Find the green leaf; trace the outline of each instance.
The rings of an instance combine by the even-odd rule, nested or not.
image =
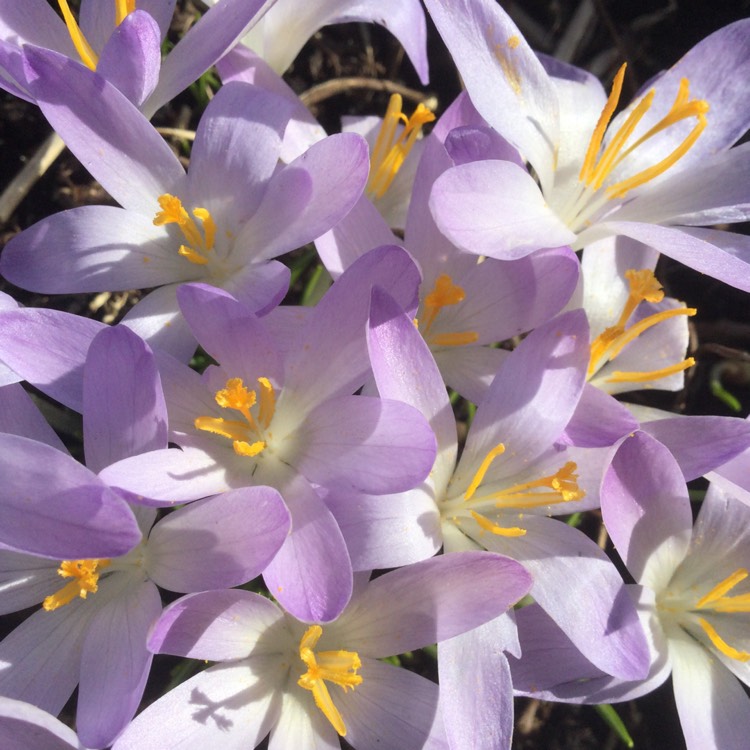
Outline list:
[[[611,705],[603,704],[594,706],[598,714],[617,735],[624,744],[629,748],[634,748],[635,744],[628,732],[622,720],[615,710]]]

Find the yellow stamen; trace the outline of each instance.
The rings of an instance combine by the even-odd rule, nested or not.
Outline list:
[[[95,71],[98,63],[98,57],[81,31],[75,18],[69,7],[67,0],[57,0],[72,42],[82,61],[89,69]]]
[[[247,457],[256,456],[266,448],[265,433],[271,423],[275,410],[275,394],[273,386],[267,378],[261,376],[258,380],[261,392],[257,415],[257,422],[252,410],[257,401],[256,391],[247,389],[241,378],[232,378],[227,381],[225,388],[216,392],[215,401],[220,407],[237,411],[244,417],[244,421],[204,416],[197,417],[193,422],[196,429],[219,435],[233,441],[233,448],[237,454]],[[261,438],[255,441],[247,438]]]
[[[136,0],[115,0],[116,16],[115,22],[118,27],[127,16],[135,10]]]
[[[712,643],[721,653],[730,658],[743,662],[750,660],[750,653],[745,651],[740,651],[732,647],[724,641],[711,624],[703,618],[698,618],[699,624],[708,636]]]
[[[78,596],[86,600],[88,593],[96,593],[98,589],[98,580],[101,569],[110,565],[111,559],[89,559],[83,560],[62,561],[60,567],[57,572],[60,577],[73,579],[57,592],[45,598],[42,605],[44,610],[52,611],[69,603]]]
[[[748,571],[743,568],[739,568],[718,584],[696,603],[696,609],[704,609],[709,608],[718,612],[750,612],[750,594],[743,594],[730,597],[724,596],[739,583],[748,577]]]
[[[464,494],[464,499],[468,501],[471,499],[484,478],[486,473],[494,459],[505,452],[505,448],[504,444],[500,443],[488,452],[474,476],[469,486]]]
[[[493,534],[506,537],[517,537],[526,535],[526,530],[519,527],[502,527],[486,518],[478,513],[471,511],[471,515],[483,530],[488,531]]]
[[[209,211],[204,208],[195,208],[192,212],[194,219],[189,215],[178,197],[168,194],[163,194],[157,198],[161,211],[157,212],[153,221],[154,226],[163,226],[176,223],[188,243],[179,247],[178,253],[191,262],[200,265],[206,265],[209,261],[207,253],[214,248],[216,232],[216,225]],[[200,221],[200,228],[195,220]]]
[[[353,689],[362,683],[362,677],[355,672],[361,667],[361,660],[356,652],[340,650],[320,652],[316,655],[313,650],[322,634],[322,628],[316,624],[306,630],[300,641],[299,656],[308,669],[297,681],[300,686],[312,692],[316,705],[323,713],[340,736],[346,736],[346,728],[342,717],[335,705],[325,682],[331,682],[346,690]]]
[[[371,199],[379,199],[385,194],[419,136],[424,125],[435,120],[435,116],[426,106],[420,103],[409,119],[402,112],[402,96],[394,93],[391,98],[370,158],[370,176],[365,191]],[[403,123],[403,130],[397,135],[398,125]]]
[[[436,280],[433,288],[424,298],[423,305],[425,313],[421,320],[421,330],[423,337],[428,344],[434,346],[457,346],[475,343],[479,337],[476,331],[450,332],[430,336],[431,328],[442,308],[459,304],[465,299],[465,291],[461,286],[454,284],[449,274],[441,274]]]
[[[667,319],[681,315],[694,316],[697,309],[683,307],[666,310],[648,316],[627,329],[627,322],[642,301],[654,303],[663,300],[664,294],[653,272],[647,269],[637,270],[629,269],[625,274],[630,286],[629,296],[616,324],[606,329],[593,340],[590,348],[591,352],[588,370],[589,379],[607,362],[615,359],[624,347],[648,329]],[[694,364],[694,360],[689,358],[672,366],[645,372],[615,372],[606,382],[644,382],[664,377],[688,368]]]
[[[626,68],[623,63],[615,77],[610,94],[593,132],[579,175],[579,180],[592,190],[599,190],[616,167],[638,148],[659,133],[684,120],[695,118],[696,123],[692,130],[670,154],[652,166],[607,187],[606,193],[609,198],[623,197],[631,190],[654,179],[667,171],[690,150],[708,124],[706,116],[710,105],[704,100],[690,100],[689,80],[682,78],[675,101],[666,116],[628,147],[627,142],[639,123],[652,106],[655,96],[655,90],[649,91],[634,107],[618,130],[611,138],[597,162],[604,137],[620,97]]]

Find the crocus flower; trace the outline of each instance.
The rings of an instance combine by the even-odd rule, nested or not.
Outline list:
[[[507,14],[492,0],[426,0],[427,7],[455,61],[472,101],[487,122],[512,144],[533,169],[536,179],[516,163],[493,160],[458,166],[437,181],[431,202],[439,226],[459,247],[506,260],[522,256],[538,248],[568,244],[577,250],[607,236],[626,235],[721,281],[744,290],[750,290],[750,243],[740,235],[700,226],[744,221],[748,218],[746,178],[750,150],[745,146],[730,148],[748,129],[750,110],[742,89],[750,64],[749,20],[740,21],[713,33],[658,78],[615,119],[626,67],[619,70],[608,97],[593,76],[569,65],[537,58]]]
[[[2,612],[14,612],[41,602],[43,606],[0,642],[0,693],[28,701],[57,714],[79,683],[77,723],[81,739],[92,748],[108,745],[132,717],[140,701],[152,659],[145,646],[147,631],[162,610],[157,585],[181,593],[244,583],[258,575],[278,551],[289,530],[289,515],[277,491],[262,486],[228,493],[176,511],[154,525],[156,510],[149,508],[134,508],[139,527],[137,544],[124,553],[106,546],[108,531],[89,530],[90,541],[81,542],[72,523],[56,532],[38,533],[35,547],[21,549],[53,560],[3,551],[0,555],[3,594]],[[165,407],[153,358],[146,345],[125,327],[102,330],[89,347],[84,378],[84,449],[91,468],[100,468],[117,459],[166,445]],[[53,472],[58,469],[50,450],[36,459]],[[12,520],[3,527],[10,534],[17,525]],[[59,547],[65,531],[65,550]],[[96,515],[113,523],[101,512]]]
[[[56,51],[96,72],[115,86],[149,117],[158,109],[199,77],[224,55],[249,28],[260,19],[273,0],[224,0],[220,7],[206,13],[162,61],[161,46],[169,28],[176,0],[84,0],[81,4],[79,25],[66,0],[57,0],[64,18],[59,17],[45,0],[29,0],[23,3],[3,0],[0,4],[0,68],[4,74],[0,78],[0,86],[16,95],[33,102],[38,99],[23,67],[22,46],[29,45]]]
[[[267,325],[225,292],[202,285],[185,285],[178,295],[197,339],[218,364],[201,376],[180,363],[164,363],[163,376],[170,414],[171,438],[181,449],[161,450],[119,461],[100,474],[114,485],[143,497],[143,502],[166,506],[261,483],[280,490],[292,515],[292,532],[264,574],[268,587],[285,607],[301,619],[322,621],[336,617],[351,594],[352,570],[346,545],[335,520],[313,486],[384,494],[409,489],[425,478],[434,460],[434,435],[418,410],[395,400],[353,395],[366,381],[369,370],[365,334],[370,287],[375,284],[387,285],[408,307],[413,307],[419,272],[402,249],[389,247],[375,249],[348,270],[306,316],[289,343],[281,344]]]
[[[646,654],[641,628],[630,602],[625,599],[622,579],[600,548],[578,530],[548,517],[597,506],[600,471],[598,464],[556,442],[575,408],[583,386],[588,355],[586,322],[582,310],[565,314],[534,330],[504,362],[474,417],[461,458],[457,463],[456,423],[441,379],[425,344],[406,315],[376,289],[373,295],[370,342],[375,380],[382,395],[414,404],[430,421],[438,442],[437,459],[425,483],[407,493],[403,507],[418,509],[423,544],[450,552],[481,547],[505,554],[523,563],[535,577],[530,595],[556,620],[581,650],[607,672],[643,676]],[[333,509],[344,529],[353,513],[340,498]],[[389,527],[381,522],[369,530],[371,548],[385,543],[376,537]],[[378,512],[360,499],[358,513]],[[368,529],[351,528],[367,540]]]
[[[437,748],[445,746],[442,718],[438,710],[438,685],[416,674],[379,660],[456,636],[500,615],[529,588],[529,576],[520,566],[503,557],[479,551],[434,558],[360,583],[349,607],[334,621],[322,627],[299,622],[270,601],[247,591],[208,592],[183,598],[167,608],[148,641],[152,650],[220,662],[185,682],[144,711],[115,743],[116,750],[150,747],[209,746],[215,742],[226,748],[256,747],[270,731],[269,748],[313,747],[338,748],[340,735],[354,748]]]
[[[288,286],[289,270],[272,258],[305,244],[332,227],[358,199],[367,177],[367,149],[363,139],[353,134],[338,134],[315,145],[299,159],[277,171],[281,138],[288,118],[285,100],[240,82],[224,86],[213,99],[199,125],[187,176],[176,156],[138,110],[101,77],[55,53],[36,50],[27,53],[36,76],[34,88],[43,111],[73,151],[122,207],[90,206],[54,214],[16,236],[4,249],[1,272],[19,286],[52,292],[93,291],[157,287],[127,315],[127,323],[151,343],[184,359],[191,356],[195,343],[180,314],[174,292],[181,282],[202,280],[232,292],[255,311],[266,311],[280,301]]]
[[[534,694],[546,699],[593,703],[627,700],[653,691],[671,675],[680,720],[689,750],[740,750],[746,746],[750,723],[749,699],[735,677],[748,686],[750,655],[750,596],[746,581],[750,564],[750,507],[735,495],[710,485],[694,526],[689,498],[681,471],[665,447],[642,431],[624,440],[613,459],[602,486],[602,511],[608,530],[619,553],[638,584],[629,588],[648,631],[652,665],[646,680],[624,681],[604,676],[571,648],[568,640],[534,609],[517,613],[528,627],[520,631],[524,657],[513,665],[514,684],[525,694]]]

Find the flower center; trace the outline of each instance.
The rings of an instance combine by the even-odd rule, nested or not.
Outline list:
[[[362,683],[363,678],[355,672],[361,667],[361,660],[356,652],[342,650],[318,652],[317,655],[313,650],[322,634],[322,628],[316,624],[306,630],[300,641],[299,656],[307,667],[307,671],[297,680],[300,686],[312,692],[317,707],[321,710],[340,736],[346,736],[346,728],[342,718],[331,697],[325,681],[331,682],[346,690],[354,688]]]
[[[420,103],[409,119],[402,112],[402,98],[400,94],[392,94],[370,158],[370,174],[366,188],[366,193],[371,200],[382,198],[387,191],[420,134],[424,125],[435,120],[435,115],[424,105]],[[404,125],[401,132],[397,132],[400,124]]]
[[[98,589],[98,581],[101,569],[110,565],[111,559],[89,559],[85,560],[62,561],[57,573],[64,578],[72,578],[69,582],[57,592],[45,598],[42,605],[44,610],[52,611],[69,603],[78,596],[86,600],[88,593],[96,593]]]
[[[738,584],[748,577],[748,571],[743,568],[739,568],[715,586],[695,604],[694,611],[721,613],[750,613],[750,593],[728,596],[729,592]],[[721,653],[730,658],[743,662],[750,660],[750,652],[737,650],[724,641],[715,628],[703,617],[698,617],[698,623],[709,638],[711,642]]]
[[[153,225],[160,226],[176,224],[179,228],[187,244],[181,244],[178,253],[191,262],[198,265],[206,265],[209,261],[209,251],[213,250],[215,243],[216,225],[209,211],[204,208],[194,208],[190,216],[178,197],[168,194],[162,194],[158,199],[161,211],[157,212],[153,221]]]
[[[591,379],[606,363],[616,358],[627,345],[647,330],[665,320],[681,315],[692,316],[696,314],[697,309],[684,307],[665,310],[646,317],[626,329],[626,324],[641,302],[659,303],[663,298],[664,293],[653,272],[647,269],[639,270],[630,269],[625,273],[630,289],[628,298],[616,324],[606,329],[593,340],[590,348],[591,352],[587,375],[587,381]],[[604,382],[609,383],[621,383],[625,382],[642,383],[660,379],[687,369],[695,364],[694,358],[690,357],[673,365],[649,371],[637,372],[614,371]]]
[[[668,113],[643,135],[631,142],[631,137],[637,126],[652,106],[655,96],[655,89],[651,90],[637,102],[623,123],[602,149],[604,137],[620,98],[626,67],[623,63],[615,77],[611,92],[594,129],[579,174],[579,187],[561,213],[573,231],[581,231],[606,203],[610,199],[626,197],[627,193],[665,173],[689,151],[706,127],[709,104],[704,100],[690,99],[688,78],[681,80],[677,95]],[[660,133],[681,122],[690,119],[696,120],[693,128],[669,154],[654,164],[626,178],[605,185],[615,169],[638,149]]]
[[[505,452],[505,444],[499,443],[487,453],[459,502],[450,505],[450,511],[454,512],[453,521],[457,523],[458,515],[468,513],[484,530],[497,535],[509,537],[524,536],[527,530],[519,527],[504,527],[491,520],[487,515],[497,515],[496,511],[514,509],[524,510],[580,500],[586,494],[578,487],[577,466],[573,461],[566,462],[556,473],[527,482],[521,483],[502,489],[494,489],[476,494],[481,487],[486,474],[494,460]]]
[[[474,331],[454,332],[431,334],[431,329],[440,312],[444,307],[457,305],[464,300],[466,295],[464,289],[454,283],[449,275],[441,274],[436,280],[432,291],[425,296],[422,305],[424,314],[418,322],[423,337],[429,346],[459,346],[473,343],[478,340],[478,333]]]
[[[237,411],[243,416],[244,420],[233,420],[203,416],[195,418],[194,424],[197,429],[222,436],[233,441],[234,451],[239,455],[249,457],[256,456],[264,450],[271,435],[268,431],[275,409],[275,391],[269,380],[261,376],[258,380],[260,395],[260,403],[255,390],[248,390],[241,378],[232,378],[227,381],[225,388],[216,392],[215,401],[220,407]]]
[[[71,39],[82,61],[89,69],[96,70],[98,62],[98,57],[83,34],[66,0],[57,0]],[[135,0],[115,0],[115,21],[118,26],[126,16],[135,10]]]

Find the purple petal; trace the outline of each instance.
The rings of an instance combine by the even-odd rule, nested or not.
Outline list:
[[[3,434],[0,438],[0,476],[4,477],[2,501],[0,505],[0,543],[11,549],[57,559],[109,558],[125,554],[140,541],[141,534],[127,505],[94,475],[68,455],[46,445],[19,436]]]
[[[658,591],[667,586],[676,568],[685,556],[692,532],[692,514],[684,477],[669,450],[656,440],[643,432],[638,432],[624,440],[615,454],[602,482],[601,497],[602,514],[608,531],[621,557],[636,580]],[[648,580],[643,579],[648,572]]]
[[[45,116],[75,155],[121,206],[153,217],[158,207],[154,204],[158,195],[174,191],[175,187],[184,177],[184,170],[171,149],[140,112],[112,85],[101,76],[68,58],[53,52],[29,47],[25,52],[31,78],[30,87]]]
[[[35,441],[44,443],[61,452],[67,452],[67,449],[20,384],[16,383],[0,387],[0,433],[9,433],[28,438]]]
[[[333,516],[311,486],[301,477],[296,477],[282,492],[292,516],[292,532],[263,574],[268,589],[284,608],[299,620],[310,622],[328,622],[335,619],[347,605],[352,591],[352,568],[344,540]]]
[[[19,310],[0,313],[0,357],[24,379],[52,398],[80,413],[83,409],[83,366],[89,346],[94,337],[106,325],[91,319],[56,310],[25,308]]]
[[[108,746],[133,717],[141,700],[153,657],[146,649],[147,633],[161,612],[161,601],[156,585],[147,581],[120,595],[100,609],[90,623],[83,646],[78,702],[77,729],[82,742],[92,747]]]
[[[216,497],[193,503],[166,516],[153,529],[149,538],[149,574],[158,585],[171,591],[190,592],[241,585],[260,575],[284,542],[290,530],[290,516],[278,491],[267,487],[250,487],[224,493]]]
[[[299,453],[293,465],[313,483],[329,486],[349,487],[366,493],[383,494],[409,490],[425,478],[434,464],[436,447],[434,434],[418,410],[402,402],[361,396],[347,396],[328,400],[311,412],[296,432],[295,439],[299,441]]]
[[[123,458],[167,447],[167,413],[159,375],[151,350],[144,342],[126,327],[106,328],[95,337],[89,349],[84,374],[84,406],[83,415],[84,445],[87,465],[94,473]]]
[[[36,750],[80,750],[81,746],[74,732],[53,716],[31,704],[3,697],[0,700],[0,745],[7,750],[27,750],[32,747]]]
[[[97,72],[115,86],[138,108],[151,93],[158,82],[161,63],[161,45],[160,30],[155,20],[147,13],[142,10],[134,10],[114,30],[103,49],[96,68]]]
[[[639,424],[628,409],[610,395],[587,383],[584,388],[573,416],[565,429],[565,439],[573,445],[589,448],[610,446],[626,435],[631,433],[639,428]]]
[[[481,551],[472,551],[439,556],[401,568],[372,580],[335,625],[354,647],[360,647],[370,656],[379,658],[412,650],[433,643],[438,643],[469,631],[499,616],[528,592],[532,579],[521,565],[506,557]]]
[[[269,600],[257,594],[243,590],[222,590],[196,593],[181,598],[167,607],[153,629],[148,641],[148,647],[155,653],[167,654],[218,661],[231,661],[244,658],[253,653],[262,655],[264,648],[263,636],[281,624],[284,618],[282,610]],[[271,650],[273,646],[270,642],[265,648]]]

